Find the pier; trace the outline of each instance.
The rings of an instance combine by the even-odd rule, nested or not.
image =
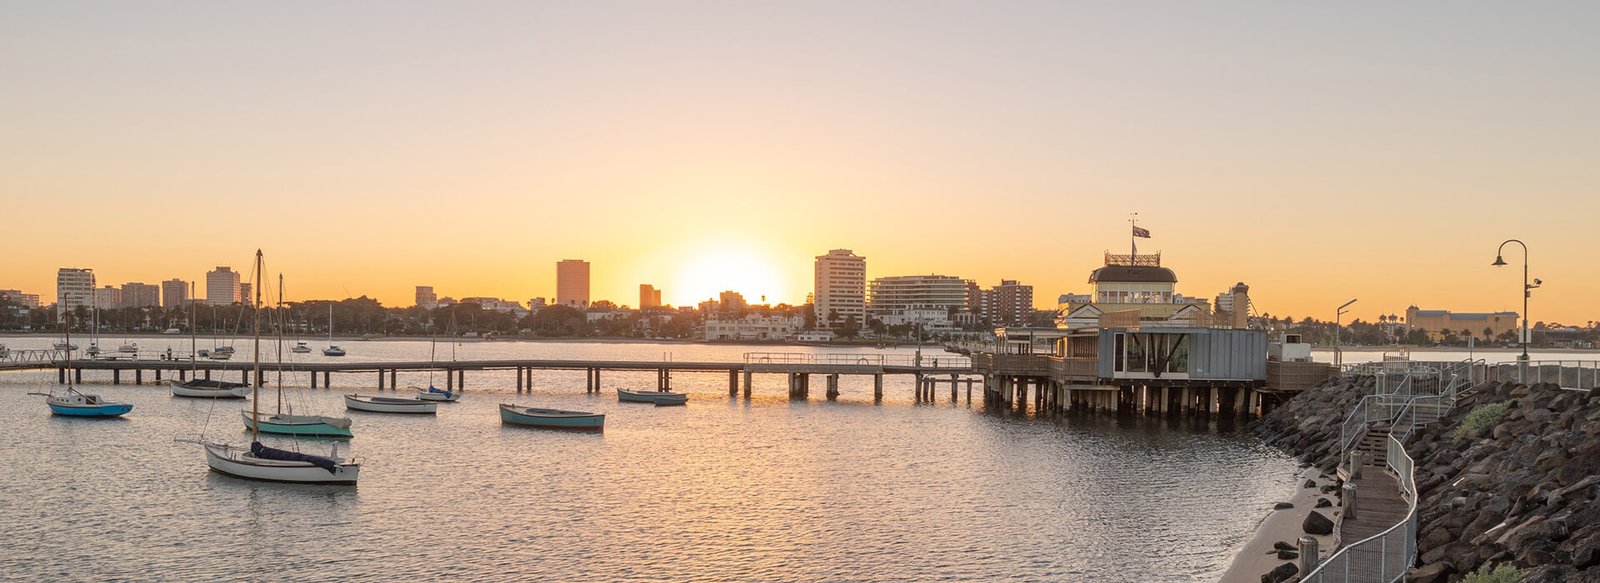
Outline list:
[[[398,389],[398,373],[443,372],[447,389],[468,388],[468,372],[515,371],[515,391],[532,391],[534,371],[584,371],[586,393],[600,393],[606,373],[655,371],[657,391],[671,390],[674,374],[726,374],[729,397],[751,398],[754,375],[786,375],[791,399],[807,400],[812,378],[821,376],[826,398],[833,401],[841,395],[841,377],[848,375],[872,376],[874,401],[882,401],[885,374],[912,377],[917,402],[934,402],[940,385],[949,385],[952,403],[958,399],[957,387],[965,386],[969,403],[977,380],[971,358],[945,353],[927,356],[754,352],[735,362],[643,361],[541,359],[436,361],[294,362],[283,368],[283,372],[310,373],[310,388],[332,389],[338,373],[340,382],[353,382],[361,388]],[[97,359],[66,359],[62,351],[15,351],[0,363],[0,370],[57,370],[57,383],[83,383],[86,373],[112,384],[159,382],[169,379],[186,380],[191,376],[229,380],[236,375],[240,382],[251,383],[252,362],[167,358],[165,353],[105,355]],[[280,370],[275,362],[262,362],[257,385],[264,382]],[[377,381],[375,385],[348,379],[364,375]]]

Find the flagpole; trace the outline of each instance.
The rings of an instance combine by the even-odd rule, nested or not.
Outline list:
[[[1137,213],[1132,213],[1130,220],[1130,248],[1131,246],[1130,264],[1137,264],[1137,250],[1135,233],[1137,228],[1136,223]]]

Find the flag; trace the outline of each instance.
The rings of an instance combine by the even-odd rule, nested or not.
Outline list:
[[[1134,237],[1150,238],[1151,236],[1149,230],[1135,226],[1132,227],[1133,230],[1132,233]]]

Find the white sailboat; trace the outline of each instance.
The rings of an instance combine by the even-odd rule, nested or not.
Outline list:
[[[199,378],[196,364],[198,353],[194,322],[194,305],[191,301],[189,324],[191,335],[191,362],[190,379],[182,381],[174,379],[168,381],[174,396],[191,398],[234,399],[241,399],[249,396],[250,390],[249,384],[206,379]],[[193,293],[193,283],[191,283],[191,297]]]
[[[322,351],[324,356],[333,357],[342,357],[346,355],[345,350],[338,346],[333,344],[333,307],[330,302],[329,309],[329,323],[328,327],[329,335],[329,346]]]
[[[410,387],[418,392],[418,398],[425,401],[446,402],[458,402],[462,395],[462,390],[456,389],[440,389],[433,385],[433,365],[436,359],[436,343],[437,337],[435,333],[430,339],[430,362],[428,387],[424,389],[419,387]],[[452,346],[452,360],[454,360],[454,346]]]
[[[268,447],[259,442],[259,427],[252,427],[252,442],[246,447],[200,440],[205,450],[207,463],[211,470],[236,477],[278,482],[329,484],[356,484],[361,466],[359,461],[337,457],[337,449],[331,456],[319,456]],[[260,379],[260,321],[259,314],[263,260],[259,249],[256,256],[256,292],[255,343],[253,369],[253,376]],[[260,418],[259,403],[259,382],[253,389],[252,412],[256,418]]]
[[[282,336],[282,279],[280,274],[279,299],[279,308],[280,322],[277,348],[278,352],[277,406],[276,413],[268,415],[250,411],[240,411],[246,427],[260,432],[308,437],[347,438],[354,437],[351,428],[352,422],[350,418],[315,415],[295,415],[291,407],[285,407],[282,378],[283,367]]]

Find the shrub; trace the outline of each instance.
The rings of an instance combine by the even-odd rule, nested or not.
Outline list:
[[[1520,570],[1508,563],[1504,563],[1496,567],[1492,562],[1481,567],[1476,571],[1467,575],[1462,581],[1466,583],[1518,583],[1522,574]]]
[[[1454,435],[1454,439],[1458,441],[1482,429],[1494,426],[1504,414],[1508,407],[1508,403],[1503,402],[1478,406],[1464,418]]]

